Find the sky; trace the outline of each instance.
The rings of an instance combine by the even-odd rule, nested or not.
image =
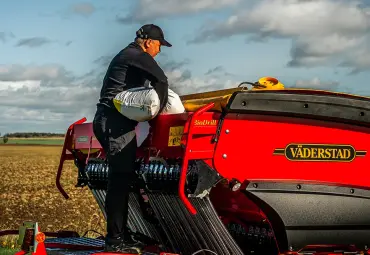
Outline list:
[[[164,31],[165,37],[174,47],[163,47],[156,60],[164,70],[170,82],[170,87],[181,95],[191,93],[235,87],[242,81],[256,82],[262,76],[275,76],[287,87],[321,89],[370,96],[370,0],[364,0],[124,0],[90,0],[85,1],[73,0],[54,1],[46,0],[4,0],[0,9],[0,133],[19,132],[51,132],[64,133],[70,124],[83,117],[92,122],[104,75],[112,57],[134,40],[136,30],[148,23],[159,25]]]

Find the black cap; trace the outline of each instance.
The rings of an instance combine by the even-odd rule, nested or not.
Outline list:
[[[162,30],[160,27],[153,24],[145,24],[147,25],[143,25],[136,33],[136,35],[138,38],[145,39],[151,39],[160,41],[161,45],[169,47],[172,47],[172,44],[165,40],[163,31]]]

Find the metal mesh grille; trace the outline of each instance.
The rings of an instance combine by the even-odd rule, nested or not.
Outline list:
[[[163,244],[163,240],[157,231],[154,225],[144,219],[142,215],[139,203],[136,196],[131,192],[129,196],[129,201],[128,226],[132,231],[141,233],[153,239],[157,240]],[[104,206],[106,194],[106,191],[101,189],[91,189],[92,193],[96,200],[99,206],[102,211],[105,218],[106,218],[106,214]]]
[[[50,255],[90,255],[92,254],[101,252],[101,250],[82,251],[73,251],[69,250],[53,249],[47,249],[47,254]]]
[[[171,244],[172,249],[185,255],[189,255],[201,249],[210,249],[218,254],[229,255],[243,255],[243,253],[219,218],[208,197],[202,198],[190,198],[191,202],[198,211],[197,215],[191,215],[187,210],[178,196],[165,194],[149,194],[149,200],[164,229]]]
[[[50,243],[59,244],[77,245],[88,246],[93,246],[99,248],[104,246],[104,240],[92,238],[78,237],[79,238],[74,237],[76,238],[47,238],[45,241],[46,244]]]
[[[90,255],[96,253],[100,253],[103,251],[99,250],[79,251],[67,250],[55,249],[47,249],[47,254],[50,255]],[[144,252],[140,255],[159,255],[156,253],[152,253]],[[117,254],[119,254],[118,252]]]

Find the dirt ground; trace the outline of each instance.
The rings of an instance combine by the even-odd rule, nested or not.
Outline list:
[[[92,229],[105,235],[105,221],[95,200],[90,192],[87,188],[75,188],[77,174],[77,170],[72,161],[65,162],[64,171],[62,175],[62,185],[70,196],[70,199],[66,200],[59,192],[55,184],[56,175],[61,153],[62,147],[58,146],[33,146],[9,145],[0,147],[0,230],[11,229],[18,229],[19,225],[25,220],[29,220],[38,221],[42,231],[74,230],[82,234],[86,231]]]

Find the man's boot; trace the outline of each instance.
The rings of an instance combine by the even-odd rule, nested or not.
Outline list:
[[[106,238],[105,245],[105,252],[118,252],[123,253],[123,252],[127,253],[136,254],[140,254],[142,251],[145,245],[139,241],[135,240],[130,236],[132,235],[123,235],[117,238]]]

